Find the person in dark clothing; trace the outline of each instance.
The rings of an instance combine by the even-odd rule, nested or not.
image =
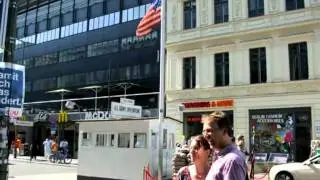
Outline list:
[[[31,163],[32,159],[35,159],[36,161],[37,149],[37,145],[34,141],[30,146],[30,161]]]

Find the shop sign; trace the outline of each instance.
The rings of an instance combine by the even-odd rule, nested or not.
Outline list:
[[[134,105],[135,104],[135,100],[124,98],[120,98],[120,103],[123,104]]]
[[[112,102],[111,105],[111,116],[115,118],[141,118],[142,116],[142,107],[140,106],[125,104],[120,103],[116,102]]]
[[[107,111],[98,111],[94,112],[86,112],[85,115],[85,120],[107,120],[109,117],[109,112]]]
[[[190,123],[202,122],[201,121],[202,117],[200,116],[188,116],[187,118],[187,122]]]
[[[27,121],[15,120],[14,123],[14,125],[19,126],[29,127],[33,127],[34,123],[31,121]]]
[[[191,102],[183,103],[184,107],[184,108],[188,109],[195,108],[209,108],[226,107],[233,107],[234,103],[234,101],[232,100],[216,100],[212,101],[207,101]]]

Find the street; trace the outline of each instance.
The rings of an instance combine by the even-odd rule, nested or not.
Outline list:
[[[41,180],[45,179],[48,180],[65,179],[72,180],[76,180],[76,171],[77,171],[76,167],[70,167],[60,166],[56,164],[45,163],[29,162],[16,160],[12,160],[10,161],[9,170],[9,180]]]

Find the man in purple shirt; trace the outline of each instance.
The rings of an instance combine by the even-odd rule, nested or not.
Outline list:
[[[245,180],[247,172],[247,166],[245,162],[245,158],[242,152],[238,150],[232,142],[231,137],[231,124],[224,112],[215,112],[207,116],[202,119],[203,127],[203,134],[207,139],[211,145],[214,150],[213,161],[212,165],[208,174],[205,180]]]

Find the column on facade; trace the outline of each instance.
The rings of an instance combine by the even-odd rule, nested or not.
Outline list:
[[[230,3],[232,7],[231,8],[229,11],[229,13],[231,9],[232,10],[232,14],[229,14],[229,16],[232,16],[232,20],[235,21],[240,19],[244,19],[248,17],[248,1],[246,0],[232,0],[234,1],[229,1],[229,5]],[[230,8],[230,5],[229,6]]]
[[[234,116],[233,122],[234,132],[233,132],[235,137],[241,134],[245,136],[246,146],[249,147],[249,129],[250,131],[249,124],[250,124],[249,119],[249,112],[247,108],[239,107],[237,107],[237,102],[235,102],[236,106],[233,112],[233,118]],[[237,101],[236,99],[235,101]]]
[[[317,63],[314,54],[314,49],[315,51],[314,47],[315,41],[313,40],[308,40],[307,43],[308,60],[308,75],[309,79],[314,79],[315,77],[315,73],[314,71],[316,67],[313,65]]]
[[[209,5],[210,0],[200,0],[202,1],[197,1],[197,27],[206,26],[209,24]]]
[[[312,43],[312,47],[313,51],[312,56],[313,54],[313,58],[312,62],[313,61],[312,65],[314,69],[313,68],[314,72],[314,78],[319,79],[320,79],[320,63],[319,59],[320,55],[320,29],[315,31],[315,38],[313,42]],[[309,49],[309,46],[308,47]]]
[[[172,68],[173,64],[175,61],[175,59],[174,59],[172,54],[168,53],[166,59],[166,67],[165,82],[166,82],[165,86],[166,90],[170,90],[169,91],[174,89],[173,82],[172,82],[175,77],[174,75],[173,77],[173,72],[174,72]]]
[[[264,0],[265,8],[265,13],[267,9],[268,13],[265,14],[272,14],[280,12],[278,11],[284,11],[285,9],[285,5],[283,3],[286,1],[284,0]],[[283,10],[282,9],[283,7]]]
[[[170,33],[175,32],[179,30],[181,30],[180,27],[181,22],[179,17],[180,9],[181,8],[178,1],[167,1],[167,33]]]
[[[230,85],[238,85],[249,84],[250,82],[250,77],[249,58],[249,53],[247,48],[243,47],[239,41],[238,40],[235,44],[234,49],[233,47],[230,53],[229,51],[229,65],[230,81]]]
[[[290,75],[289,62],[288,45],[286,42],[282,42],[278,36],[274,36],[270,45],[271,54],[267,57],[270,62],[270,75],[271,77],[270,82],[279,82],[290,81]]]
[[[311,116],[312,122],[311,121],[312,126],[312,130],[311,128],[312,133],[311,138],[314,139],[318,138],[320,137],[316,137],[316,123],[318,122],[315,122],[320,120],[320,104],[318,104],[313,106],[312,105],[311,112],[312,118]]]
[[[312,0],[304,0],[304,2],[305,8],[306,8],[310,7],[311,3],[310,1]]]
[[[196,57],[196,88],[204,88],[213,87],[214,77],[214,72],[213,55],[202,52],[199,56]]]
[[[175,60],[175,62],[172,67],[172,72],[173,70],[172,76],[174,76],[175,77],[172,82],[173,83],[174,90],[182,90],[183,88],[183,57],[177,57]]]
[[[312,6],[319,5],[320,3],[320,1],[318,0],[311,0],[312,1],[310,2],[310,6]],[[310,1],[308,0],[305,1]]]

